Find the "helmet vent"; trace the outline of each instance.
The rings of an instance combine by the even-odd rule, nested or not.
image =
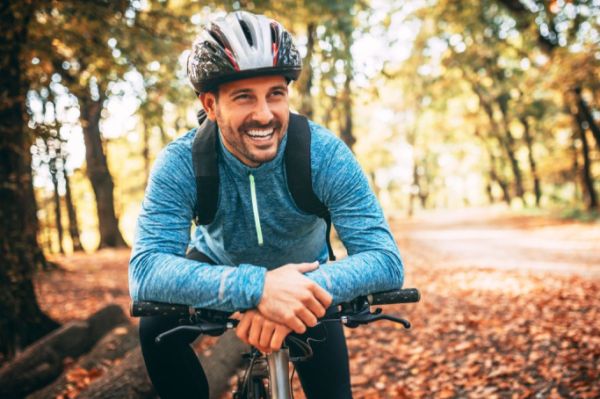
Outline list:
[[[251,47],[254,45],[252,37],[249,26],[248,25],[245,20],[239,20],[239,22],[245,37]]]
[[[225,49],[226,47],[221,38],[217,33],[211,30],[210,29],[209,33],[211,36],[218,44],[221,48]]]
[[[279,34],[277,25],[275,23],[271,23],[270,25],[271,39],[272,43],[277,43],[278,41],[278,36]]]

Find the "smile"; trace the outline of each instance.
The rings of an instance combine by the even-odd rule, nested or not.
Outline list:
[[[254,129],[248,130],[246,134],[250,136],[251,138],[259,140],[267,140],[272,137],[276,129],[272,128],[270,129]]]

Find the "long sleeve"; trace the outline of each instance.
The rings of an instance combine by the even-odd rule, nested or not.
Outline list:
[[[359,295],[401,287],[404,279],[403,264],[397,247],[376,197],[370,187],[367,179],[353,155],[346,145],[337,138],[328,142],[328,156],[316,159],[313,181],[315,192],[330,210],[333,224],[348,253],[348,258],[322,265],[317,271],[307,274],[332,294],[335,303],[346,301]],[[323,148],[317,146],[314,150],[319,155],[324,153]]]
[[[155,162],[146,191],[136,229],[136,236],[129,267],[129,286],[132,300],[148,300],[187,304],[196,306],[230,311],[255,307],[258,303],[262,294],[266,269],[262,267],[246,264],[236,265],[211,265],[185,258],[185,252],[190,239],[190,230],[196,196],[196,187],[192,167],[191,152],[180,140],[171,144],[163,150]]]

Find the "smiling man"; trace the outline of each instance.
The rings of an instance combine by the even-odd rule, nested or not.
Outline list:
[[[326,129],[289,111],[288,84],[299,77],[302,62],[288,32],[273,19],[238,11],[210,23],[194,43],[188,63],[188,75],[204,109],[199,116],[200,125],[166,147],[155,162],[140,213],[129,272],[132,299],[185,304],[228,311],[242,311],[236,333],[241,339],[265,352],[278,350],[290,332],[320,341],[311,343],[314,355],[310,360],[296,365],[307,398],[350,398],[351,394],[347,348],[341,324],[317,325],[317,320],[333,304],[368,293],[401,287],[403,279],[403,266],[393,238],[376,199],[362,170],[345,144]],[[144,317],[140,323],[140,341],[148,373],[161,398],[208,398],[208,384],[188,340],[156,345],[153,338],[178,324],[176,317]],[[332,223],[349,254],[336,262],[327,238]],[[191,220],[197,222],[194,237],[190,240]]]

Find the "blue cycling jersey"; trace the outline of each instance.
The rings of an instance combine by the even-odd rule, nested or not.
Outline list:
[[[285,136],[274,159],[255,168],[248,167],[232,155],[221,143],[219,147],[218,162],[220,180],[218,210],[212,224],[195,228],[192,238],[190,232],[196,198],[196,183],[193,170],[191,150],[195,129],[169,144],[158,157],[153,167],[138,220],[135,239],[129,269],[129,286],[132,299],[178,303],[230,311],[256,307],[261,299],[266,271],[286,264],[319,261],[320,268],[306,275],[328,291],[333,297],[334,303],[350,300],[358,295],[401,287],[403,280],[403,266],[397,247],[375,196],[365,176],[350,150],[341,140],[319,125],[309,122],[312,135],[311,150],[311,170],[314,193],[330,210],[333,226],[348,252],[347,258],[328,263],[324,221],[297,209],[288,190],[283,159],[286,142]],[[216,261],[216,266],[184,258],[189,245]]]

